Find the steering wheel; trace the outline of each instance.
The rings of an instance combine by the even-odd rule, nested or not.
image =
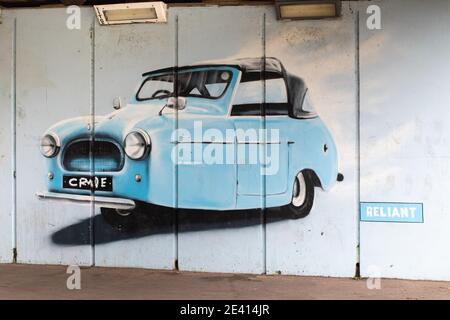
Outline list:
[[[160,89],[156,91],[152,94],[151,98],[154,98],[161,94],[168,95],[169,95],[172,93],[168,90],[164,89]]]

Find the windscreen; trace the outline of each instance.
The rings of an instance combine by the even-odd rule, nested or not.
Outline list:
[[[177,96],[188,97],[195,97],[211,99],[215,99],[221,97],[227,89],[232,77],[232,72],[225,70],[190,70],[188,71],[181,71],[177,74],[173,73],[150,76],[145,79],[137,94],[137,100],[163,99],[168,97],[175,96],[175,79],[177,79]]]

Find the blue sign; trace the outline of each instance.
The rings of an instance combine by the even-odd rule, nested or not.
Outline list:
[[[405,203],[383,202],[360,202],[360,217],[361,221],[374,222],[394,222],[417,223],[424,223],[423,214],[423,203]]]

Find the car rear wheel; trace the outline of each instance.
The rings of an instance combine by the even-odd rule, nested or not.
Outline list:
[[[282,211],[294,219],[304,218],[309,214],[313,206],[314,198],[314,184],[312,176],[308,171],[303,171],[298,173],[295,179],[293,187],[291,203],[285,206],[281,207]]]

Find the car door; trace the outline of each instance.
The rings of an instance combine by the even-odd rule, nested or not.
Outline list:
[[[288,118],[287,92],[284,80],[281,76],[272,75],[272,77],[263,81],[256,77],[246,75],[241,82],[238,87],[231,112],[231,116],[235,124],[237,140],[237,154],[246,161],[237,161],[238,195],[270,195],[284,193],[287,187],[289,140],[287,136],[289,132],[285,127]],[[262,117],[262,110],[265,106],[266,117]],[[267,96],[262,100],[264,91]],[[266,87],[263,92],[263,83]]]
[[[288,137],[291,133],[291,121],[294,120],[285,115],[281,115],[273,116],[269,114],[265,118],[265,126],[267,134],[266,143],[264,169],[266,194],[271,195],[282,194],[286,192],[288,187],[289,157],[290,148],[294,142]]]
[[[235,116],[233,120],[236,136],[236,153],[237,175],[237,194],[242,195],[259,196],[263,195],[263,185],[261,159],[264,149],[263,141],[260,136],[261,130],[263,127],[262,118],[259,116],[251,116],[247,117]]]

